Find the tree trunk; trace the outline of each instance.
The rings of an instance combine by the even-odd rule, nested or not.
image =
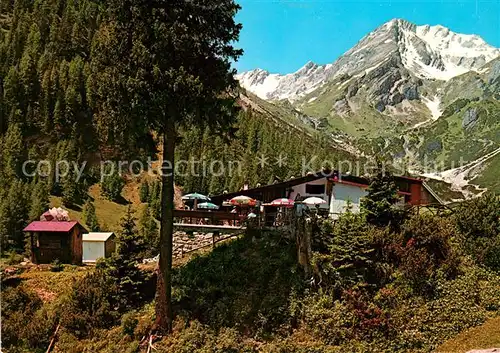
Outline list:
[[[171,301],[171,292],[172,252],[173,230],[174,190],[174,159],[176,132],[174,122],[168,122],[163,135],[163,156],[162,173],[161,212],[160,249],[156,294],[156,320],[153,329],[159,333],[170,333],[172,329],[172,321],[173,317]]]

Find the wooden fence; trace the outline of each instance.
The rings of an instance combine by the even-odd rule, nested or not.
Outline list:
[[[235,225],[245,219],[245,216],[234,213],[223,211],[190,210],[174,209],[174,218],[176,223],[183,223],[198,224],[201,222],[208,224],[216,225],[221,224],[228,223],[228,225]]]

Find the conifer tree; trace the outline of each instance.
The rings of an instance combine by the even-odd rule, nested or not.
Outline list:
[[[159,220],[161,217],[161,183],[156,180],[152,182],[150,190],[151,190],[150,194],[149,195],[149,202],[151,213],[152,214],[154,218]]]
[[[108,166],[108,168],[101,184],[101,191],[102,195],[109,199],[109,200],[116,201],[120,198],[121,194],[123,188],[125,183],[123,179],[119,174],[117,170],[112,166]]]
[[[88,227],[90,231],[96,232],[100,231],[100,228],[96,214],[95,209],[93,202],[89,199],[85,202],[82,213],[82,217],[84,222]]]
[[[118,289],[118,296],[117,300],[120,311],[126,311],[139,305],[142,298],[143,298],[142,289],[144,282],[144,277],[137,265],[137,263],[144,248],[144,243],[138,233],[136,226],[136,219],[129,204],[126,214],[120,221],[120,230],[116,237],[117,247],[116,252],[103,265],[106,271],[114,280]]]
[[[5,77],[4,88],[4,101],[6,105],[6,108],[10,111],[17,109],[22,105],[24,99],[23,94],[23,88],[19,77],[19,73],[16,66],[10,66],[7,76]]]
[[[139,193],[140,201],[144,203],[149,201],[149,184],[146,179],[141,183]]]
[[[376,265],[375,260],[376,254],[369,231],[369,226],[364,220],[362,215],[352,213],[348,202],[346,212],[336,221],[335,226],[324,224],[323,229],[313,241],[312,248],[322,254],[314,258],[323,282],[329,283],[339,292],[357,283],[376,283],[377,279],[377,274],[375,270]]]
[[[161,186],[159,182],[157,180],[153,180],[150,185],[149,187],[150,193],[149,191],[149,196],[148,201],[150,204],[154,202],[154,200],[158,199],[160,197],[161,191]]]
[[[161,208],[162,210],[161,204],[161,200],[158,196],[158,198],[153,199],[151,203],[150,204],[151,213],[154,218],[158,220],[161,220]]]
[[[365,216],[368,223],[379,226],[385,226],[391,224],[397,227],[397,223],[401,221],[402,213],[395,205],[400,199],[398,193],[398,189],[393,176],[389,171],[385,169],[379,160],[376,173],[367,189],[368,193],[361,201],[361,206],[362,212]]]
[[[64,178],[62,184],[62,201],[63,205],[70,208],[76,206],[80,201],[80,192],[78,188],[79,186],[76,180],[76,175],[70,167],[68,174]]]
[[[17,176],[21,176],[22,157],[24,149],[21,129],[19,125],[13,123],[8,125],[9,126],[5,135],[3,139],[2,147],[3,149],[0,157],[3,163],[3,169],[4,177],[7,179],[5,180],[13,178]]]
[[[10,185],[9,189],[0,205],[0,229],[2,241],[1,241],[6,247],[1,250],[13,249],[17,251],[24,249],[24,235],[22,230],[27,224],[29,213],[29,198],[26,197],[27,191],[25,184],[19,180],[14,180]]]
[[[224,180],[222,176],[211,176],[208,190],[210,195],[215,195],[220,194],[223,192],[224,188]]]
[[[40,216],[49,208],[49,200],[48,187],[42,180],[34,184],[32,182],[33,188],[31,195],[31,204],[29,214],[29,220],[32,221],[39,220]]]
[[[49,208],[49,198],[48,187],[46,183],[42,181],[37,181],[35,176],[30,186],[31,190],[31,203],[29,211],[29,221],[35,221],[39,220],[41,215]],[[31,257],[31,237],[29,233],[24,234],[24,242],[25,256],[29,258]]]
[[[1,195],[0,202],[0,253],[2,257],[9,248],[10,237],[9,236],[9,228],[10,218],[13,216],[9,214],[9,207],[7,198],[5,196],[6,192],[2,192],[0,189],[0,197]]]
[[[156,221],[150,211],[150,207],[147,203],[142,212],[141,216],[139,220],[139,232],[141,236],[144,240],[147,254],[153,256],[157,254],[158,248],[159,237],[158,228]]]
[[[130,261],[136,263],[139,259],[140,254],[143,249],[144,243],[140,237],[137,230],[136,225],[136,219],[133,211],[130,205],[127,207],[127,211],[120,221],[120,231],[117,238],[118,243],[117,250],[117,255],[120,257],[126,258]]]

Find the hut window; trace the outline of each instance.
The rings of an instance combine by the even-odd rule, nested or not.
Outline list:
[[[309,194],[317,195],[324,194],[325,192],[325,185],[306,184],[306,193]]]

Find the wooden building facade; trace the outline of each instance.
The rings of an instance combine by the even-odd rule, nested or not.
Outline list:
[[[359,210],[361,199],[366,195],[370,181],[366,178],[349,175],[341,175],[335,171],[319,171],[302,177],[264,186],[221,195],[211,196],[212,202],[220,205],[224,201],[239,195],[243,195],[268,203],[278,198],[287,198],[297,201],[301,201],[308,197],[319,197],[327,202],[320,207],[334,218],[345,211],[346,204],[350,202],[354,212]],[[395,182],[398,188],[398,192],[401,197],[401,204],[408,205],[425,205],[443,203],[422,179],[403,176],[395,176]]]
[[[79,265],[82,264],[83,250],[83,233],[87,232],[85,228],[76,221],[34,221],[27,226],[24,231],[30,234],[31,256],[31,262],[38,264],[49,264],[56,260],[62,263]]]

